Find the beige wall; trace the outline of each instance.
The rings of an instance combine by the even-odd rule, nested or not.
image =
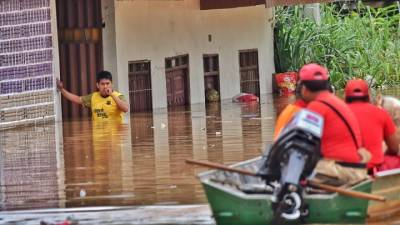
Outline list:
[[[232,9],[200,11],[199,6],[199,0],[150,0],[120,1],[104,0],[102,1],[115,4],[115,37],[111,36],[108,31],[112,30],[114,15],[105,12],[103,3],[103,16],[107,26],[103,34],[104,42],[104,69],[117,67],[114,72],[118,77],[116,85],[120,92],[127,96],[129,88],[128,81],[128,61],[145,60],[151,60],[153,100],[153,108],[167,107],[166,94],[165,65],[165,57],[169,57],[184,54],[189,54],[190,72],[189,71],[191,104],[204,102],[204,87],[202,54],[219,53],[220,67],[220,86],[222,99],[228,99],[240,92],[240,84],[238,51],[248,49],[258,49],[259,57],[260,87],[261,93],[270,93],[272,88],[271,81],[271,75],[274,71],[273,56],[273,39],[271,25],[272,10],[262,6],[247,7]],[[110,53],[114,42],[113,38],[115,38],[116,47],[116,57]],[[208,41],[208,34],[212,35],[212,42]]]
[[[114,0],[101,0],[102,10],[102,19],[105,26],[102,31],[103,49],[103,57],[104,69],[110,71],[113,75],[117,75],[117,67],[116,46],[116,42],[115,37],[116,39],[115,28],[115,15]],[[117,85],[118,81],[118,76],[114,76],[113,80]]]

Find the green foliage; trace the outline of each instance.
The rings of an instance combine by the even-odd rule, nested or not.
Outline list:
[[[383,8],[374,9],[360,4],[357,11],[344,14],[334,8],[334,6],[321,4],[321,23],[319,24],[303,15],[302,6],[284,7],[277,7],[275,13],[275,42],[275,63],[277,72],[296,71],[304,64],[314,62],[324,65],[329,69],[332,83],[338,88],[342,88],[347,80],[355,77],[369,80],[372,86],[376,87],[389,86],[400,84],[400,18],[398,5],[394,5]]]

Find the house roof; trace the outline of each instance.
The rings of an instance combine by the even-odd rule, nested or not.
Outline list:
[[[222,9],[240,7],[249,6],[262,5],[266,4],[266,7],[270,7],[282,5],[288,5],[305,4],[321,2],[331,2],[334,0],[200,0],[200,9],[202,10],[215,9]]]
[[[333,2],[333,0],[265,0],[266,7],[270,7],[284,5],[292,5],[303,4],[320,3],[329,2]]]

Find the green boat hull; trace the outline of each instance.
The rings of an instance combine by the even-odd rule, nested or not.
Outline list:
[[[229,173],[221,171],[213,170],[198,174],[203,187],[217,225],[269,225],[273,217],[272,202],[272,195],[267,192],[252,194],[246,193],[239,189],[240,184],[259,184],[263,183],[259,178]],[[309,215],[302,220],[301,223],[325,224],[365,224],[368,213],[376,215],[380,214],[385,215],[385,213],[381,213],[379,208],[381,204],[367,200],[343,196],[336,193],[312,193],[306,192],[303,197],[305,202],[308,206],[309,211]],[[395,202],[400,204],[400,169],[385,172],[377,174],[376,180],[366,180],[348,189],[385,196],[391,203]],[[257,171],[257,163],[260,158],[256,158],[231,166],[252,171]]]
[[[217,185],[203,182],[203,186],[217,224],[220,225],[266,225],[270,223],[273,216],[273,212],[271,207],[272,203],[269,195],[251,195],[232,193]],[[309,216],[302,222],[309,223],[361,224],[365,223],[365,219],[367,214],[368,204],[368,200],[356,199],[334,194],[332,194],[327,197],[317,198],[309,198],[305,197],[305,201],[309,206]],[[371,181],[356,186],[354,190],[365,192],[371,192]]]

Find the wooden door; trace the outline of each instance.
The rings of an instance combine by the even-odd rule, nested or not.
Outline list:
[[[131,112],[135,112],[148,111],[152,110],[152,90],[151,81],[150,62],[146,61],[139,61],[137,62],[133,62],[129,63],[129,88],[130,108]]]
[[[239,54],[240,72],[240,76],[241,82],[240,80],[241,92],[244,93],[249,93],[254,94],[258,97],[260,95],[259,80],[258,57],[258,51],[256,50],[246,50],[244,51],[240,51]]]
[[[186,83],[186,78],[185,71],[181,69],[182,70],[177,70],[171,71],[167,73],[167,96],[168,106],[177,106],[186,105],[187,102],[185,89]]]
[[[102,39],[101,41],[102,31],[101,0],[56,0],[59,44],[60,68],[60,76],[65,88],[75,94],[80,95],[85,95],[96,90],[96,73],[103,69],[103,62]],[[90,111],[78,105],[72,103],[63,98],[62,101],[62,110],[63,118],[73,118],[86,117],[90,115]]]
[[[168,106],[179,106],[188,105],[190,102],[189,86],[188,69],[188,55],[181,55],[183,56],[178,56],[166,58],[166,80],[167,98],[167,102]]]

